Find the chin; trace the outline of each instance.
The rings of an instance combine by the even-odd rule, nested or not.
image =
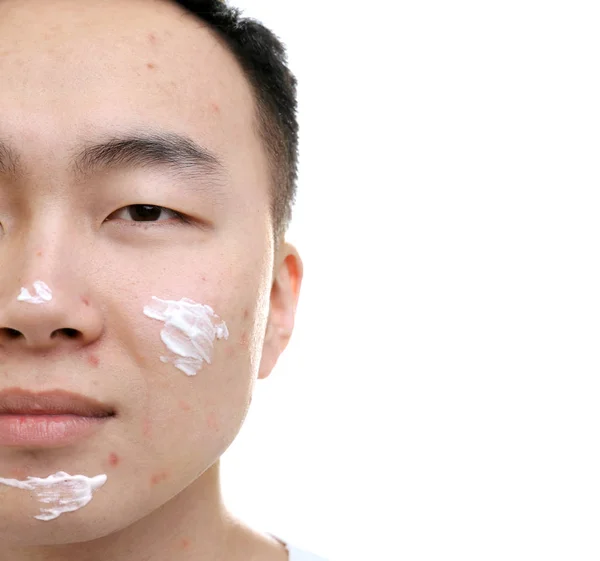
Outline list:
[[[29,514],[20,513],[17,517],[13,513],[8,517],[2,517],[3,521],[0,527],[0,542],[7,547],[14,546],[18,547],[33,546],[51,546],[64,545],[82,542],[87,542],[102,538],[119,530],[119,525],[117,520],[112,519],[108,513],[104,516],[100,516],[96,513],[92,514],[82,512],[68,513],[55,520],[47,521],[41,521],[34,518]]]
[[[0,500],[0,543],[7,546],[55,546],[94,541],[123,530],[153,510],[154,505],[143,505],[124,495],[116,496],[111,492],[99,493],[85,506],[72,512],[66,512],[51,520],[39,520],[34,517],[40,513],[40,502],[30,497],[28,493],[16,490],[10,498],[10,504],[5,500]]]

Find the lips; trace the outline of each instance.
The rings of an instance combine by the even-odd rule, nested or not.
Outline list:
[[[0,446],[43,447],[55,447],[66,446],[91,435],[105,425],[108,420],[115,416],[115,410],[110,406],[88,397],[63,390],[57,390],[42,392],[35,392],[17,388],[11,388],[0,391]]]
[[[111,407],[93,399],[74,393],[63,390],[58,390],[43,392],[33,392],[15,388],[0,391],[0,415],[75,415],[83,417],[101,418],[115,415]]]

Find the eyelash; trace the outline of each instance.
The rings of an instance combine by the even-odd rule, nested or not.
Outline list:
[[[161,206],[157,205],[141,204],[131,204],[133,205],[128,205],[114,212],[111,216],[113,216],[121,212],[137,207],[144,207],[154,209],[159,209],[162,211],[166,211],[173,214],[176,222],[188,224],[189,220],[182,214],[174,210]],[[133,220],[127,220],[127,222],[131,222],[138,225],[144,225],[154,223],[167,222],[168,224],[172,220],[143,220],[139,221]]]

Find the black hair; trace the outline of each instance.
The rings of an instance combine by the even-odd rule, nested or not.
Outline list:
[[[298,138],[296,78],[287,66],[287,55],[285,47],[279,38],[261,23],[251,18],[242,17],[240,9],[229,6],[224,0],[171,0],[207,23],[225,42],[241,66],[254,92],[259,136],[262,138],[269,162],[272,182],[271,211],[276,241],[285,233],[289,223],[296,192],[298,157]]]

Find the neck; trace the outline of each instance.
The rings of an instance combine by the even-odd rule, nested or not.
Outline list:
[[[61,545],[20,547],[12,548],[3,545],[0,555],[0,561],[63,561],[67,559],[77,559],[81,561],[141,561],[163,561],[167,559],[181,561],[211,561],[234,558],[230,551],[241,528],[226,511],[221,494],[218,461],[191,485],[154,512],[120,531],[92,541]]]

